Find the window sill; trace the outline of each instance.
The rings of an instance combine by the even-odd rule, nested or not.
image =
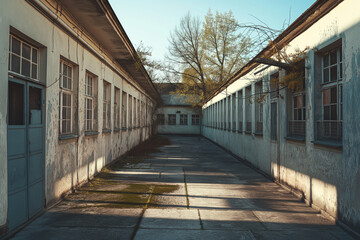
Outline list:
[[[232,130],[232,132],[238,132],[236,130]]]
[[[114,132],[118,132],[122,129],[119,128],[114,128]]]
[[[263,137],[263,132],[255,132],[254,135],[259,137]]]
[[[251,135],[253,133],[250,131],[245,131],[246,136],[247,135]]]
[[[87,131],[89,132],[85,132],[85,136],[94,136],[99,134],[99,132],[97,131]]]
[[[76,139],[80,136],[76,134],[71,134],[69,135],[60,135],[59,138],[60,141],[65,140],[71,140]]]
[[[240,134],[242,134],[244,132],[241,130],[236,131]]]
[[[128,129],[126,127],[122,127],[121,129],[122,131],[126,131]]]
[[[110,129],[103,129],[102,132],[103,134],[107,134],[112,132],[112,130]]]
[[[292,141],[301,142],[305,143],[305,137],[301,136],[288,136],[284,138],[287,140]]]
[[[323,146],[337,149],[342,150],[342,143],[337,141],[327,140],[315,140],[311,142],[315,144],[315,145],[319,145]]]

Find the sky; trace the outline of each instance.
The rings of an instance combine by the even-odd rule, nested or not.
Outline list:
[[[276,29],[283,29],[284,24],[290,24],[315,2],[315,0],[136,0],[132,1],[126,0],[109,0],[110,3],[120,22],[135,48],[136,48],[142,40],[144,45],[152,48],[153,58],[159,60],[163,60],[168,50],[168,41],[170,34],[180,22],[180,19],[189,12],[193,16],[203,19],[210,8],[214,14],[217,11],[222,13],[231,10],[239,23],[260,23],[259,20],[263,21],[270,27]]]

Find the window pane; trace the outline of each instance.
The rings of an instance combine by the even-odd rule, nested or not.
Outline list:
[[[9,81],[8,96],[8,124],[11,125],[23,125],[25,124],[24,113],[24,85],[12,82]]]
[[[334,87],[330,89],[331,92],[330,96],[331,94],[331,103],[337,103],[337,87]]]
[[[330,103],[330,98],[329,93],[330,95],[329,89],[324,89],[323,92],[323,104],[326,105]]]
[[[41,89],[33,87],[29,87],[29,123],[32,124],[41,124],[42,122],[42,118],[41,103],[42,99],[41,94]]]
[[[330,106],[324,106],[324,120],[330,120]]]
[[[12,38],[12,52],[17,54],[20,55],[20,41],[16,40],[18,39]]]
[[[337,66],[332,66],[330,72],[331,70],[331,81],[337,81]]]
[[[329,54],[328,54],[323,57],[323,61],[324,67],[330,66],[329,65]]]
[[[331,120],[337,120],[338,119],[337,116],[337,105],[331,105]]]
[[[37,79],[37,66],[38,65],[32,64],[32,69],[31,76],[33,79]]]
[[[17,56],[12,54],[11,61],[11,71],[18,73],[20,73],[20,57]]]
[[[38,59],[36,58],[38,58],[37,53],[38,55],[38,51],[37,50],[33,48],[32,51],[32,62],[34,63],[38,63]]]
[[[21,74],[25,76],[30,77],[30,61],[26,60],[27,59],[22,59]]]
[[[330,54],[330,64],[332,65],[337,63],[337,52],[336,51],[332,51]]]
[[[22,45],[22,57],[26,58],[26,59],[30,60],[31,48],[30,46],[24,43]]]
[[[324,83],[329,82],[329,69],[327,68],[323,70],[323,79]]]

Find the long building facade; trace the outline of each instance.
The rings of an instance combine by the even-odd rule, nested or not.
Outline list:
[[[7,1],[0,8],[0,157],[0,236],[15,230],[53,204],[77,186],[89,180],[106,165],[152,135],[154,111],[159,100],[159,96],[145,69],[137,60],[136,52],[107,0],[94,1],[88,0],[73,1],[69,0],[31,0],[27,1]]]
[[[306,52],[302,67],[304,74],[304,88],[300,91],[294,91],[282,86],[270,84],[277,79],[285,79],[288,73],[283,69],[276,66],[258,63],[257,58],[272,59],[273,50],[270,45],[261,52],[238,72],[221,88],[215,93],[203,107],[203,115],[202,134],[225,148],[283,184],[300,194],[309,205],[320,210],[328,216],[358,232],[360,228],[360,127],[358,106],[360,102],[360,44],[359,40],[360,32],[360,2],[356,0],[334,0],[324,1],[318,0],[279,36],[274,42],[277,46],[281,46],[289,56],[298,50]]]

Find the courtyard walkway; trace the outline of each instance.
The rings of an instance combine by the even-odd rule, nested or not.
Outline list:
[[[156,149],[143,147],[136,150],[133,156],[125,157],[103,171],[96,178],[73,193],[17,234],[13,239],[157,239],[268,239],[352,239],[346,232],[325,218],[317,211],[307,206],[291,194],[248,167],[206,139],[199,137],[166,136],[153,139],[160,146]]]

